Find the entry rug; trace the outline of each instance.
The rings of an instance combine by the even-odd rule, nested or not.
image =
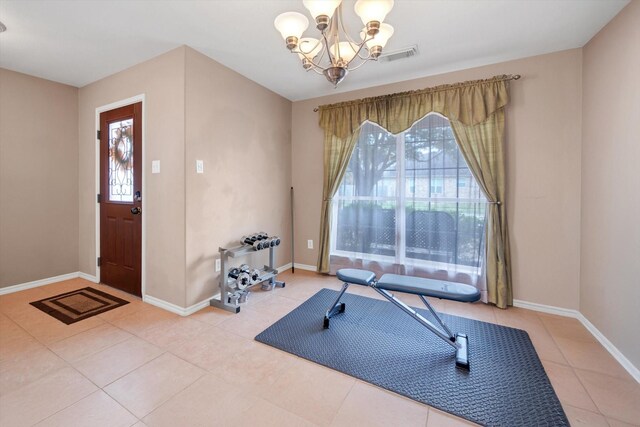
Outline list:
[[[333,317],[329,329],[323,329],[323,315],[337,296],[337,291],[323,289],[254,338],[261,342],[344,373],[479,424],[487,426],[569,426],[568,420],[538,357],[527,333],[521,330],[445,314],[441,316],[452,331],[466,333],[469,338],[470,371],[455,366],[454,349],[389,302],[345,293],[342,300],[346,305],[346,311]],[[417,309],[423,316],[433,320],[428,310]]]
[[[129,302],[93,288],[87,287],[51,297],[38,301],[29,303],[33,306],[68,325],[122,306]]]

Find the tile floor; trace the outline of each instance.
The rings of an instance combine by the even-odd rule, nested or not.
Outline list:
[[[0,297],[0,426],[203,426],[207,425],[348,426],[466,426],[468,422],[345,375],[253,341],[253,337],[323,287],[339,289],[338,280],[303,271],[282,274],[287,287],[270,292],[256,291],[238,316],[208,307],[186,318],[171,314],[114,289],[77,279],[6,295]],[[576,320],[514,308],[503,310],[480,304],[468,305],[434,300],[436,310],[527,330],[573,426],[620,426],[640,425],[640,386]],[[128,305],[68,326],[30,306],[29,302],[85,286],[93,286],[130,301]],[[376,298],[376,294],[365,288],[352,287],[350,291]],[[416,306],[421,303],[414,296],[402,296]]]

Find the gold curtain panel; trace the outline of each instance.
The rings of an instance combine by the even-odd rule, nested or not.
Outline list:
[[[332,200],[344,176],[353,150],[357,142],[361,125],[366,121],[374,122],[394,134],[406,131],[417,121],[432,111],[448,117],[464,158],[490,203],[488,210],[486,252],[486,276],[489,301],[502,308],[512,304],[512,291],[509,240],[505,205],[504,130],[504,108],[509,101],[508,81],[516,79],[520,76],[500,75],[493,78],[439,86],[425,89],[320,106],[320,126],[325,130],[323,196],[319,245],[318,272],[329,273],[329,258]]]
[[[430,88],[320,106],[320,125],[325,131],[339,138],[345,138],[355,132],[366,120],[376,123],[395,135],[408,129],[418,120],[430,112],[437,112],[445,116],[451,121],[458,121],[466,125],[473,125],[486,121],[489,116],[508,103],[508,90],[506,82],[518,77],[502,75],[488,79],[438,86]]]

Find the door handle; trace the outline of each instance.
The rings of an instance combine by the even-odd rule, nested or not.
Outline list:
[[[134,215],[138,215],[141,214],[141,208],[137,207],[135,207],[131,209],[131,213]]]

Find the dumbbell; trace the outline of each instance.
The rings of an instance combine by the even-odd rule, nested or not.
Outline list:
[[[265,248],[269,248],[269,247],[273,246],[273,240],[270,236],[263,241],[263,243]]]
[[[238,276],[235,282],[236,288],[241,291],[246,289],[248,286],[252,284],[251,281],[251,276],[247,273],[241,272]]]
[[[280,237],[274,236],[271,239],[270,244],[271,242],[271,246],[276,246],[280,245],[281,241]]]
[[[260,276],[260,271],[257,269],[251,269],[250,266],[246,264],[242,264],[239,268],[235,268],[230,270],[229,276],[237,279],[240,274],[245,273],[250,276],[250,280],[252,285],[258,283]]]
[[[241,297],[242,296],[240,292],[229,293],[227,302],[234,305],[238,305],[239,301]]]
[[[260,250],[264,248],[264,244],[262,240],[260,240],[254,235],[252,236],[243,236],[241,240],[241,243],[247,245],[253,246],[255,250]]]
[[[230,278],[237,279],[238,276],[241,272],[239,268],[232,268],[231,270],[230,268],[228,275]]]
[[[240,303],[246,303],[247,300],[250,294],[250,291],[246,290],[244,291],[242,291],[240,297],[238,301]]]
[[[251,270],[250,270],[248,274],[249,274],[251,280],[251,284],[253,285],[259,283],[260,275],[260,271],[257,269],[253,269]]]

